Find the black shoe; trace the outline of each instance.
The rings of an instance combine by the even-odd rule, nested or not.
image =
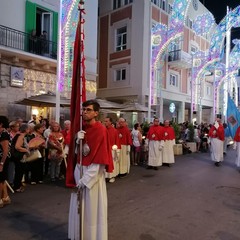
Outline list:
[[[168,163],[163,163],[163,167],[164,166],[170,167],[170,164]]]
[[[220,163],[219,162],[215,162],[215,166],[219,167],[220,165]]]
[[[146,170],[147,169],[152,169],[154,167],[150,166],[147,166]]]
[[[154,170],[158,170],[158,167],[153,167]]]

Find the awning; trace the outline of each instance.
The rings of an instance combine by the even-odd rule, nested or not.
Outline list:
[[[43,95],[30,96],[32,97],[22,99],[14,102],[15,104],[19,104],[23,105],[39,107],[56,107],[56,95],[54,94],[41,94]],[[62,96],[60,96],[60,107],[70,107],[70,99],[68,99]]]

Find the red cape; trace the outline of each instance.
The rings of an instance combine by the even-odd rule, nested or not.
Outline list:
[[[113,145],[117,145],[118,149],[121,149],[120,138],[119,140],[118,132],[114,127],[110,126],[111,127],[107,127],[107,131],[109,135],[110,143],[110,145],[111,149]]]
[[[158,141],[163,140],[163,127],[162,127],[159,125],[155,126],[154,124],[153,126],[151,126],[149,130],[147,135],[147,139],[152,140]]]
[[[217,138],[222,141],[224,141],[224,129],[222,125],[220,123],[218,129],[217,129],[213,126],[210,128],[209,133],[209,137],[213,138]],[[214,135],[214,131],[215,129],[216,133]]]
[[[240,142],[240,127],[238,127],[236,133],[234,137],[234,141],[239,142]]]
[[[164,133],[163,131],[164,140],[174,140],[175,138],[175,134],[174,129],[170,126],[166,127],[168,126],[164,126],[163,129]]]
[[[123,126],[125,127],[121,127],[117,128],[118,133],[121,146],[122,145],[132,145],[132,140],[130,131],[127,127]]]

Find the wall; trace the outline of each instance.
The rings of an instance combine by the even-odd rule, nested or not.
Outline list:
[[[25,31],[25,0],[1,0],[0,15],[0,23],[1,25],[16,29],[20,31]]]

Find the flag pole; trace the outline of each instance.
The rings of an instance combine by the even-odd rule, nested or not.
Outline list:
[[[82,111],[83,91],[83,80],[84,76],[83,75],[85,71],[81,71],[83,70],[82,68],[84,65],[83,60],[84,62],[83,55],[83,37],[84,39],[83,32],[83,23],[84,23],[82,15],[84,12],[84,0],[80,0],[78,5],[79,15],[79,22],[78,27],[80,27],[79,31],[78,32],[80,36],[79,35],[80,47],[80,56],[79,75],[80,79],[79,80],[79,85],[80,99],[79,103],[80,113],[80,129],[78,130],[82,130],[83,121],[82,118]],[[79,239],[82,240],[83,238],[83,232],[82,221],[83,217],[82,210],[82,201],[83,193],[81,188],[79,188],[78,191],[78,203],[79,223]],[[82,144],[82,140],[80,140],[79,148],[80,166],[80,179],[81,179],[83,174],[82,163],[82,148],[83,148]]]

